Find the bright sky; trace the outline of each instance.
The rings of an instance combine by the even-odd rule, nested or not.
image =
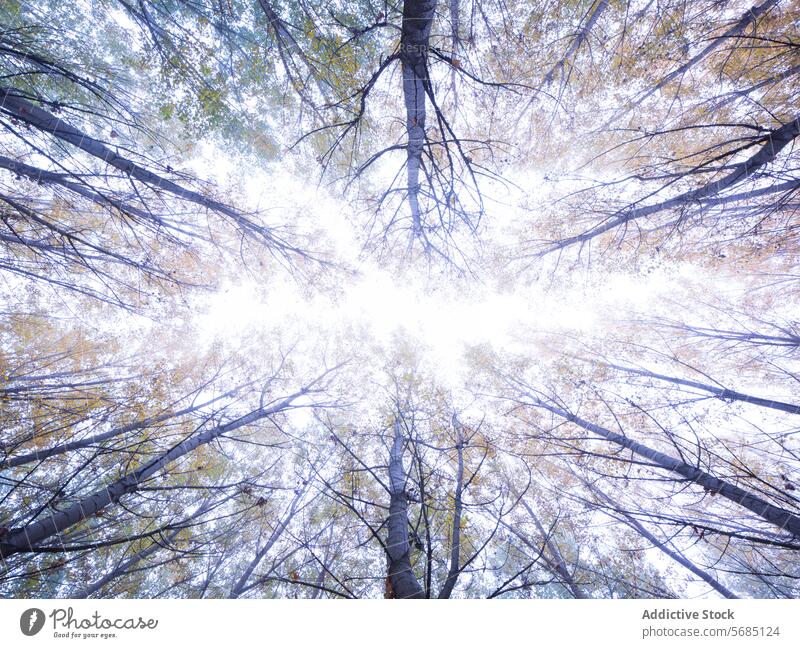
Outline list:
[[[320,287],[309,294],[306,286],[278,272],[269,278],[236,276],[223,278],[216,294],[202,298],[196,323],[203,345],[218,339],[230,344],[256,330],[277,329],[302,335],[332,336],[345,330],[360,330],[374,343],[386,345],[400,331],[429,348],[440,379],[456,387],[464,371],[463,359],[465,346],[488,344],[505,351],[529,351],[531,332],[559,332],[599,335],[612,319],[621,319],[639,312],[655,312],[664,299],[697,274],[697,267],[662,268],[648,274],[606,274],[601,278],[575,271],[575,282],[554,284],[546,277],[534,282],[499,280],[500,271],[484,270],[478,280],[431,277],[408,267],[399,273],[395,266],[382,265],[360,256],[353,224],[344,217],[348,207],[308,182],[304,183],[281,169],[274,172],[251,170],[244,189],[253,208],[267,208],[277,221],[289,213],[294,223],[324,227],[324,240],[334,247],[336,256],[355,272],[344,276],[333,291]],[[215,169],[220,184],[236,174],[236,167],[219,151],[206,147],[197,162],[198,167]],[[508,221],[514,208],[497,205],[487,214],[487,220]]]

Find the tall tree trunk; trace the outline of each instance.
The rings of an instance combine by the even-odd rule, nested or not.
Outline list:
[[[271,407],[258,409],[229,423],[215,427],[192,436],[146,464],[140,468],[121,477],[109,485],[87,496],[63,510],[50,513],[45,519],[35,521],[19,529],[12,529],[0,542],[0,558],[5,559],[20,552],[35,552],[39,543],[68,529],[120,500],[123,496],[137,491],[141,483],[177,459],[227,433],[288,408],[293,400],[306,393],[306,389],[290,396]]]
[[[576,599],[586,599],[591,598],[575,580],[567,567],[566,562],[556,544],[552,541],[550,533],[546,531],[538,518],[524,499],[521,502],[526,511],[532,519],[543,539],[546,547],[551,556],[549,561],[545,555],[546,561],[551,570],[563,580],[565,584]]]
[[[104,576],[75,593],[69,593],[70,598],[81,599],[89,598],[111,582],[125,575],[140,562],[163,547],[159,542],[154,542],[146,548],[135,553],[126,560],[118,564],[118,566]],[[182,529],[177,529],[165,537],[165,545],[173,541]]]
[[[211,500],[206,500],[193,514],[176,524],[174,529],[168,535],[163,535],[161,542],[155,541],[144,549],[135,553],[121,562],[111,571],[104,576],[75,593],[69,594],[70,598],[88,598],[99,591],[108,584],[130,572],[137,564],[152,554],[172,543],[181,531],[188,527],[192,521],[200,517],[214,506]],[[221,501],[227,501],[230,496]]]
[[[556,74],[561,73],[567,63],[577,52],[580,47],[590,34],[597,21],[608,6],[608,0],[601,0],[593,10],[590,8],[591,12],[585,24],[579,28],[566,52],[563,56],[550,70],[544,77],[544,85],[550,85],[554,79]]]
[[[619,434],[585,420],[569,412],[544,402],[528,393],[533,401],[532,405],[545,409],[611,442],[651,461],[661,468],[678,474],[686,479],[747,509],[766,521],[800,538],[800,517],[782,508],[769,503],[760,497],[728,482],[718,478],[694,466]]]
[[[403,464],[403,452],[404,438],[401,433],[399,421],[395,421],[393,443],[390,453],[389,469],[390,485],[390,502],[388,522],[388,536],[386,546],[388,557],[388,569],[391,586],[395,598],[424,598],[424,593],[412,570],[410,559],[408,504],[406,489],[407,476]]]
[[[464,463],[463,458],[464,434],[454,413],[453,418],[453,426],[456,433],[457,465],[456,484],[454,496],[454,505],[451,538],[450,563],[447,578],[437,598],[444,599],[450,598],[454,587],[461,571],[459,566],[460,558],[460,546],[461,542],[460,535],[463,506],[462,496],[463,490]]]
[[[728,45],[731,39],[738,37],[741,33],[776,5],[781,0],[767,0],[761,4],[748,9],[733,26],[717,38],[712,39],[710,43],[688,61],[660,80],[657,84],[635,99],[632,105],[626,108],[626,112],[639,105],[646,99],[674,80],[688,72],[691,68],[707,57],[720,46]]]
[[[429,39],[437,0],[405,0],[403,7],[403,15],[400,48],[400,56],[402,64],[402,87],[406,111],[408,200],[413,222],[413,232],[415,236],[422,236],[422,217],[419,203],[420,185],[420,174],[425,136],[426,106],[426,94],[429,83],[427,62]]]
[[[270,535],[263,547],[257,551],[255,555],[245,568],[243,572],[232,587],[229,594],[229,598],[238,598],[247,588],[248,581],[253,572],[283,533],[294,517],[297,512],[297,507],[307,491],[309,481],[307,481],[305,486],[296,493],[283,517]]]
[[[619,211],[599,225],[581,234],[564,239],[554,244],[550,251],[564,248],[576,244],[583,244],[604,233],[627,224],[638,219],[647,217],[666,210],[689,206],[702,206],[709,198],[713,198],[721,192],[754,175],[777,158],[778,154],[800,135],[800,115],[796,115],[792,120],[760,137],[755,141],[764,141],[762,147],[747,160],[726,166],[731,172],[717,180],[713,180],[698,188],[654,204],[639,206],[633,204]]]
[[[170,412],[111,429],[106,432],[90,436],[79,440],[56,445],[49,448],[36,450],[0,461],[0,469],[5,469],[39,461],[74,450],[94,446],[102,442],[123,434],[144,428],[197,411],[210,404],[234,393],[235,389],[220,396],[196,405],[191,406],[175,412]]]
[[[734,594],[707,572],[694,564],[676,551],[671,550],[664,542],[660,541],[632,516],[619,508],[617,504],[605,493],[598,488],[583,480],[589,490],[608,505],[617,513],[624,518],[624,522],[649,541],[656,548],[691,572],[699,577],[725,598],[732,599],[740,598]]]
[[[100,141],[25,99],[19,90],[12,88],[0,88],[0,110],[28,125],[70,144],[99,159],[130,177],[148,185],[155,190],[163,191],[184,200],[224,215],[232,219],[245,231],[268,238],[272,238],[268,229],[257,225],[235,209],[192,190],[184,188],[172,181],[149,170],[131,160],[120,155]]]
[[[694,381],[664,375],[645,370],[611,364],[611,368],[631,374],[655,379],[698,389],[710,393],[723,400],[735,400],[781,411],[794,414],[800,414],[800,406],[789,403],[753,396],[732,390]]]

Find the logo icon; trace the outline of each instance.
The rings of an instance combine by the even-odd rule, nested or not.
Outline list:
[[[23,634],[27,636],[34,636],[43,628],[45,621],[45,615],[43,611],[37,608],[30,608],[22,613],[20,620],[20,628]]]

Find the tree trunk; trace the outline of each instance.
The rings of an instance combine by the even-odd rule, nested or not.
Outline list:
[[[129,432],[142,429],[168,420],[192,413],[212,403],[232,394],[234,392],[229,392],[218,397],[197,405],[193,405],[178,411],[167,413],[111,429],[111,430],[76,441],[61,444],[45,449],[35,450],[29,453],[12,457],[0,462],[0,469],[5,469],[39,461],[77,449],[85,448],[96,445],[104,441]]]
[[[410,552],[408,510],[408,501],[406,491],[407,476],[403,464],[403,449],[404,439],[401,433],[399,421],[395,421],[393,443],[390,453],[389,471],[390,483],[390,503],[388,523],[388,536],[386,546],[388,557],[388,572],[394,598],[424,598],[424,593],[413,572],[410,560]]]
[[[464,438],[460,424],[454,414],[453,419],[453,426],[456,433],[457,464],[456,485],[454,497],[454,503],[453,520],[451,536],[450,567],[445,582],[438,596],[439,599],[449,599],[460,573],[460,532],[463,504],[462,498],[463,490],[463,479],[464,471],[463,452]]]
[[[677,378],[639,369],[611,364],[611,368],[632,374],[695,388],[712,394],[723,400],[735,400],[781,411],[793,414],[800,414],[800,406],[788,403],[753,396],[732,390],[694,381]]]
[[[297,508],[299,504],[306,492],[308,487],[306,481],[306,485],[296,493],[283,517],[268,539],[265,544],[248,564],[241,575],[232,587],[228,598],[237,598],[247,589],[247,583],[253,572],[283,533],[294,517],[297,512]]]
[[[732,171],[718,180],[711,181],[699,188],[685,192],[672,198],[653,204],[641,206],[631,205],[618,212],[604,223],[593,228],[582,234],[564,239],[556,243],[550,250],[562,249],[575,244],[583,244],[604,233],[638,219],[650,216],[662,211],[687,206],[702,206],[706,201],[739,182],[754,175],[761,169],[775,160],[779,153],[800,135],[800,114],[790,121],[769,132],[758,140],[766,140],[762,147],[748,159],[728,166]]]
[[[12,529],[0,544],[0,558],[5,559],[20,552],[35,552],[38,544],[45,540],[66,530],[120,500],[123,496],[137,491],[141,482],[152,476],[175,460],[210,442],[224,434],[283,410],[290,406],[291,402],[306,391],[302,391],[292,395],[272,407],[255,410],[244,416],[231,422],[194,435],[145,465],[75,503],[64,510],[51,512],[45,519],[33,522],[19,529]]]
[[[707,572],[701,569],[677,552],[670,549],[664,542],[660,541],[652,534],[635,518],[619,508],[611,498],[599,489],[584,481],[584,483],[590,491],[610,506],[613,510],[624,518],[624,522],[645,538],[656,548],[691,572],[699,577],[725,598],[732,599],[740,598],[734,594]]]
[[[748,9],[733,26],[720,36],[711,40],[707,46],[688,61],[672,72],[668,74],[655,85],[635,100],[633,104],[626,110],[630,110],[677,78],[683,75],[695,65],[704,59],[721,46],[728,45],[731,39],[737,37],[761,16],[778,4],[779,0],[768,0],[760,5]]]
[[[555,573],[563,580],[565,584],[576,599],[586,599],[591,598],[574,579],[567,566],[562,554],[551,538],[549,532],[547,532],[534,512],[524,500],[520,500],[523,506],[535,524],[544,541],[545,545],[552,557],[552,560],[545,559],[548,564]],[[535,548],[531,544],[531,548]]]
[[[430,33],[437,0],[405,0],[403,7],[403,13],[400,52],[403,79],[402,84],[406,112],[407,144],[407,166],[408,198],[413,224],[414,236],[422,236],[422,217],[419,204],[420,184],[419,178],[422,162],[422,154],[425,140],[426,94],[429,83],[427,65],[427,59]]]
[[[234,220],[240,227],[253,233],[265,234],[267,230],[250,221],[235,209],[192,190],[186,189],[168,179],[158,175],[127,158],[120,155],[101,142],[25,99],[18,90],[11,88],[0,88],[0,109],[20,121],[70,144],[99,159],[127,175],[148,185],[154,189],[164,191],[182,199],[224,215]]]
[[[535,401],[533,405],[547,410],[621,447],[627,448],[636,454],[648,459],[663,469],[679,474],[687,480],[705,488],[709,492],[719,495],[751,511],[764,520],[800,538],[800,517],[784,509],[769,503],[758,496],[671,456],[637,442],[623,435],[613,432],[529,395]]]

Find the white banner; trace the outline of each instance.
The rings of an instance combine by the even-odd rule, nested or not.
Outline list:
[[[105,645],[114,648],[152,646],[302,646],[317,644],[327,647],[379,645],[383,648],[407,648],[411,646],[558,646],[564,643],[596,647],[702,646],[775,648],[800,645],[799,621],[800,606],[795,601],[629,601],[625,600],[567,601],[540,600],[528,601],[404,601],[202,600],[113,600],[7,600],[0,602],[0,633],[3,647]]]

